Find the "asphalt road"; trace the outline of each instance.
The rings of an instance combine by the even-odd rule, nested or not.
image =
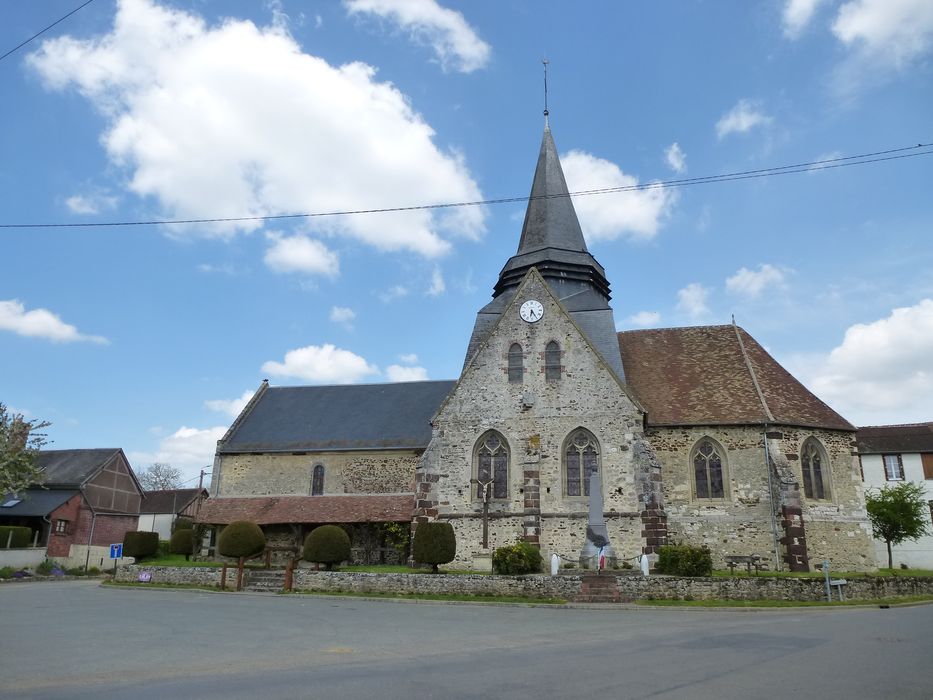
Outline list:
[[[104,699],[203,698],[230,700],[241,698],[400,698],[684,698],[783,697],[804,698],[933,698],[933,606],[886,609],[723,611],[673,609],[603,610],[401,603],[312,597],[198,593],[193,591],[102,588],[92,582],[7,584],[0,586],[0,696],[7,698]]]

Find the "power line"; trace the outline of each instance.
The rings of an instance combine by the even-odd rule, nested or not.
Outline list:
[[[834,158],[754,170],[741,171],[716,175],[577,191],[564,194],[550,194],[535,196],[518,196],[472,201],[307,213],[187,219],[97,222],[45,223],[1,223],[0,229],[63,228],[119,227],[248,222],[314,218],[427,210],[500,204],[566,197],[598,195],[625,192],[672,188],[758,178],[875,163],[933,154],[933,150],[918,150],[932,147],[932,143],[921,143],[914,146],[904,147],[851,156]]]
[[[77,12],[95,0],[87,0],[84,3],[27,39],[12,49],[0,56],[0,61],[4,60],[4,59],[43,34],[47,31]]]

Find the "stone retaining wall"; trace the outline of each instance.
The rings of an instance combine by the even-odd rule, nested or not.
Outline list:
[[[553,577],[543,575],[515,576],[400,574],[382,574],[351,572],[331,572],[297,569],[294,576],[294,587],[298,590],[390,594],[442,594],[492,596],[516,596],[534,598],[560,598],[572,601],[580,599],[582,579],[580,575],[561,575]],[[825,599],[824,580],[817,578],[735,577],[723,578],[684,578],[661,576],[622,575],[614,577],[622,601],[641,599],[696,599],[819,601]],[[844,589],[848,600],[862,600],[933,594],[933,577],[897,577],[852,578]],[[149,571],[153,583],[198,584],[210,587],[219,587],[221,568],[150,567],[128,566],[119,570],[117,581],[136,581],[140,571]],[[237,570],[232,567],[228,570],[227,587],[233,587]]]

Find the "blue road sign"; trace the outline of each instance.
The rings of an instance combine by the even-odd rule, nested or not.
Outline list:
[[[122,558],[122,552],[123,546],[122,542],[117,544],[110,544],[110,558],[115,559]]]

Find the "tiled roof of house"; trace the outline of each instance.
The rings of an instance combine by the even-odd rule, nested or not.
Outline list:
[[[925,423],[859,427],[857,435],[858,451],[863,454],[898,453],[933,453],[933,421]]]
[[[0,501],[0,518],[7,517],[40,517],[47,516],[81,491],[73,489],[28,489],[17,494],[6,494]],[[6,503],[12,503],[8,507],[3,507]],[[0,543],[0,547],[5,546],[5,543]]]
[[[226,524],[240,520],[246,520],[261,525],[292,523],[324,524],[331,523],[375,522],[406,522],[411,520],[414,503],[414,494],[395,494],[391,495],[371,495],[294,496],[234,498],[223,497],[210,499],[204,502],[197,517],[197,521],[212,524]]]
[[[626,379],[647,410],[650,425],[777,424],[847,430],[856,430],[851,424],[808,390],[778,363],[745,330],[729,325],[624,331],[618,334]]]
[[[186,508],[198,495],[202,489],[195,488],[183,489],[148,491],[144,492],[145,498],[141,501],[140,514],[177,514]],[[205,488],[203,493],[207,493]]]
[[[218,446],[218,453],[384,449],[416,449],[426,447],[431,437],[430,419],[454,385],[454,381],[423,381],[419,382],[328,386],[273,387],[262,389],[257,399],[248,406]]]
[[[90,449],[42,450],[36,455],[36,463],[45,473],[44,485],[79,486],[83,484],[118,455],[122,453],[121,448],[100,448]]]

